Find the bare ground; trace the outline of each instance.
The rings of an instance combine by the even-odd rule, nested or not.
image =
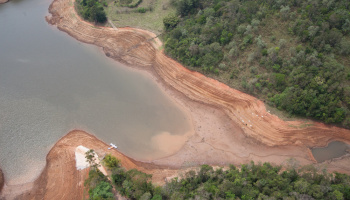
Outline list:
[[[158,50],[162,43],[157,39],[151,40],[156,35],[144,30],[129,28],[121,28],[116,31],[112,28],[98,27],[83,21],[78,17],[70,3],[71,0],[56,0],[50,5],[49,12],[53,15],[47,18],[49,23],[57,26],[60,30],[65,32],[83,42],[93,44],[102,48],[106,55],[122,63],[142,69],[147,70],[152,73],[163,86],[168,89],[177,91],[185,96],[185,101],[194,101],[204,105],[208,105],[225,113],[230,119],[232,123],[241,128],[245,136],[251,137],[268,146],[285,145],[314,146],[324,146],[332,140],[339,140],[350,143],[350,130],[344,129],[315,122],[310,126],[303,128],[297,128],[304,122],[298,121],[284,121],[273,115],[267,112],[263,102],[251,96],[229,87],[215,80],[208,78],[201,74],[188,70],[175,61],[165,56],[163,52]]]
[[[0,168],[0,194],[4,185],[4,181],[5,182],[2,170]]]
[[[10,199],[71,199],[82,199],[87,193],[87,189],[84,188],[84,181],[88,176],[88,169],[78,171],[75,166],[75,150],[77,146],[82,145],[90,149],[94,149],[100,156],[110,153],[114,156],[121,160],[121,163],[124,168],[129,169],[135,168],[148,173],[153,174],[152,181],[159,183],[163,182],[166,176],[171,176],[175,174],[176,170],[164,168],[160,168],[157,166],[150,164],[138,162],[128,157],[113,149],[108,151],[108,145],[96,138],[96,137],[85,132],[76,130],[69,133],[57,142],[48,154],[46,158],[47,164],[44,170],[36,181],[32,184],[32,188],[26,191],[22,194],[14,198],[9,191],[6,197]],[[15,186],[11,186],[6,189],[9,190],[17,187]]]

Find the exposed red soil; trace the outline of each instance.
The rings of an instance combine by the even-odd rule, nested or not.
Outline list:
[[[48,22],[80,41],[101,47],[106,55],[129,66],[136,67],[150,72],[166,92],[190,114],[194,128],[194,133],[185,143],[181,150],[165,158],[154,160],[149,163],[139,162],[129,158],[113,150],[114,155],[121,159],[124,167],[129,168],[136,168],[148,173],[152,173],[155,182],[161,183],[164,178],[175,174],[176,170],[167,167],[187,167],[205,163],[210,164],[225,164],[230,163],[237,164],[246,163],[250,160],[283,164],[287,158],[294,157],[302,164],[310,164],[315,162],[308,147],[323,146],[334,140],[339,140],[350,144],[350,130],[315,122],[308,122],[311,126],[304,127],[304,121],[284,121],[267,112],[263,102],[251,96],[229,87],[219,82],[187,69],[164,54],[159,48],[161,44],[159,40],[149,40],[156,36],[146,31],[132,28],[120,28],[116,30],[104,27],[97,27],[80,19],[75,12],[72,0],[54,0],[49,9],[52,16],[46,18]],[[108,146],[93,136],[83,132],[75,131],[62,138],[52,149],[47,156],[47,165],[40,177],[34,182],[34,189],[20,197],[26,199],[81,199],[83,194],[83,181],[88,171],[75,171],[74,150],[76,146],[82,145],[96,150],[103,154]],[[332,170],[350,173],[350,156],[343,156],[342,158],[330,160],[322,164]]]
[[[84,181],[88,176],[88,169],[80,170],[81,171],[76,170],[75,155],[75,150],[77,146],[82,145],[93,150],[102,157],[105,153],[109,153],[121,160],[121,163],[124,168],[129,169],[135,168],[142,171],[153,175],[152,180],[156,183],[162,183],[166,176],[171,176],[175,174],[176,170],[162,168],[151,164],[143,163],[134,160],[113,149],[108,151],[108,145],[98,139],[94,136],[82,131],[77,130],[69,133],[57,142],[48,154],[46,158],[47,164],[44,170],[39,177],[34,183],[32,189],[15,198],[20,199],[83,199],[83,196],[87,194],[87,191],[84,187]]]
[[[2,170],[0,168],[0,194],[4,185],[4,181],[5,182]]]
[[[267,112],[263,102],[251,96],[229,87],[217,81],[195,72],[190,71],[175,61],[166,56],[163,52],[157,49],[160,45],[148,40],[155,37],[155,35],[146,31],[130,28],[123,28],[116,30],[111,28],[99,27],[95,27],[91,24],[83,21],[77,16],[70,0],[56,0],[50,5],[49,12],[53,15],[47,19],[49,23],[55,25],[61,30],[67,33],[80,41],[102,47],[107,56],[126,64],[150,70],[167,86],[175,89],[183,94],[192,100],[216,107],[224,111],[227,116],[234,122],[245,126],[244,134],[248,136],[252,137],[269,146],[294,144],[299,145],[301,144],[309,146],[323,146],[333,140],[338,140],[350,142],[350,132],[349,130],[314,122],[313,125],[305,128],[298,128],[303,122],[298,121],[286,122]]]

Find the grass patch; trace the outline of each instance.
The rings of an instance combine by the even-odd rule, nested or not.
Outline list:
[[[314,124],[313,123],[309,123],[305,122],[298,127],[300,128],[304,128],[314,126]]]
[[[304,122],[298,126],[290,124],[291,125],[287,125],[290,127],[295,128],[300,128],[300,129],[309,127],[314,126],[314,124],[309,122]]]
[[[108,7],[105,10],[109,19],[118,27],[128,27],[128,26],[132,27],[139,28],[151,31],[157,34],[161,33],[163,29],[163,18],[170,14],[174,14],[176,11],[174,7],[170,4],[170,0],[143,0],[137,7],[133,8],[124,7],[120,6],[119,1],[107,0]]]

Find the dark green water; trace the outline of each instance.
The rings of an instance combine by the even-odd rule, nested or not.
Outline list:
[[[55,142],[69,131],[73,129],[82,129],[94,134],[106,142],[112,142],[118,145],[120,150],[131,157],[148,159],[164,156],[166,155],[151,144],[151,138],[163,132],[168,132],[175,135],[180,135],[190,131],[189,119],[160,89],[150,78],[136,71],[131,70],[107,58],[95,47],[80,43],[66,34],[47,24],[44,17],[48,14],[47,9],[51,1],[43,0],[14,0],[0,6],[0,167],[4,170],[6,179],[8,184],[15,184],[34,179],[40,172],[45,164],[46,155]]]

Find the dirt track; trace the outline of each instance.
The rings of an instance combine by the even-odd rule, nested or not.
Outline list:
[[[332,126],[327,126],[320,123],[310,122],[314,125],[303,128],[303,122],[296,121],[286,122],[267,112],[263,103],[257,99],[195,72],[190,71],[166,56],[158,49],[161,45],[159,40],[150,40],[156,35],[143,30],[128,28],[120,28],[116,31],[112,28],[96,27],[79,19],[75,12],[71,0],[54,0],[49,9],[52,16],[47,18],[47,21],[82,42],[93,44],[102,48],[106,55],[122,63],[151,72],[163,89],[188,111],[191,115],[194,126],[194,133],[188,140],[180,151],[168,157],[156,160],[149,164],[135,161],[115,151],[114,155],[121,159],[124,167],[129,168],[137,168],[148,173],[152,173],[155,182],[162,182],[164,178],[175,174],[176,170],[166,169],[170,167],[187,167],[204,163],[213,164],[223,164],[230,163],[237,164],[246,163],[251,160],[258,161],[267,161],[282,165],[288,157],[296,157],[301,164],[312,164],[313,160],[308,147],[319,146],[324,146],[332,140],[340,140],[350,144],[350,131]],[[52,149],[47,156],[47,165],[40,177],[34,182],[34,188],[19,198],[26,199],[81,199],[83,194],[83,180],[88,171],[75,171],[74,150],[76,146],[81,145],[94,149],[101,153],[108,146],[95,137],[80,131],[70,133],[59,141]],[[350,156],[342,157],[322,164],[330,169],[345,172],[350,172]]]

